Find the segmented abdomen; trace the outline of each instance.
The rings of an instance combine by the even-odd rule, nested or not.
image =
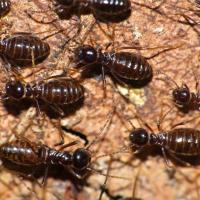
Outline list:
[[[129,17],[129,16],[131,12],[131,4],[129,0],[91,0],[90,3],[90,7],[95,18],[101,21],[110,22],[119,22]]]
[[[41,82],[36,85],[32,87],[33,93],[35,97],[40,98],[47,102],[54,104],[60,104],[60,105],[64,104],[68,104],[77,102],[79,100],[84,97],[84,87],[77,82],[71,79],[53,79],[46,82]]]
[[[9,37],[5,38],[1,41],[0,48],[1,52],[8,60],[10,62],[13,64],[20,65],[20,66],[31,65],[32,63],[33,55],[34,57],[35,63],[40,62],[46,58],[50,53],[50,47],[48,43],[44,42],[39,38],[28,33],[17,33]]]
[[[0,0],[0,17],[3,17],[10,11],[11,7],[11,2],[8,0]]]
[[[193,129],[189,128],[178,128],[180,129],[175,129],[171,131],[169,131],[166,135],[166,144],[165,148],[170,151],[176,154],[192,156],[195,156],[200,154],[200,131],[198,130]]]
[[[15,140],[15,141],[8,143],[2,144],[0,147],[0,158],[3,158],[15,163],[22,165],[32,165],[39,164],[40,160],[37,154],[33,148],[30,144],[30,143],[24,140]]]
[[[145,58],[140,55],[135,54],[126,52],[120,52],[118,53],[104,53],[105,56],[107,54],[106,59],[107,61],[106,66],[110,68],[111,72],[122,78],[123,78],[131,80],[146,80],[152,77],[152,68]]]

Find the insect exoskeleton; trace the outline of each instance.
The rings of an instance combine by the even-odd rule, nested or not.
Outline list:
[[[50,47],[48,43],[43,41],[38,37],[30,33],[18,32],[20,33],[15,33],[11,35],[6,37],[0,41],[0,54],[4,57],[5,57],[8,62],[15,66],[17,65],[20,67],[31,65],[32,67],[33,61],[37,64],[37,63],[41,62],[49,56],[50,52]]]
[[[0,17],[4,17],[5,16],[10,12],[11,8],[11,4],[10,0],[1,0],[0,3]]]
[[[132,146],[141,147],[143,147],[149,145],[156,145],[161,146],[162,150],[166,150],[170,153],[177,155],[190,156],[196,156],[200,155],[200,131],[196,129],[188,128],[179,128],[173,129],[169,131],[164,131],[156,134],[154,133],[148,133],[147,129],[140,128],[136,128],[130,133],[129,138],[130,142]]]
[[[115,78],[122,78],[127,80],[142,81],[150,79],[153,75],[153,71],[151,66],[148,62],[146,58],[140,55],[132,53],[126,52],[103,52],[100,50],[98,50],[93,47],[89,45],[85,45],[78,47],[75,51],[75,61],[84,65],[99,64],[108,69]]]
[[[54,3],[54,9],[55,11],[61,19],[68,19],[74,14],[80,15],[80,13],[92,13],[97,20],[102,21],[107,23],[110,22],[120,22],[126,19],[130,16],[131,12],[131,4],[129,0],[120,0],[118,1],[114,0],[114,1],[110,0],[106,1],[107,0],[91,0],[93,1],[86,0],[82,1],[78,0],[70,0],[66,1],[60,0],[55,0]]]
[[[84,96],[84,87],[78,83],[78,82],[73,79],[65,78],[51,78],[34,84],[24,83],[23,83],[19,81],[11,81],[7,82],[5,89],[5,94],[7,97],[19,100],[23,98],[26,98],[41,99],[46,102],[52,104],[58,105],[62,105],[74,103],[83,98]]]

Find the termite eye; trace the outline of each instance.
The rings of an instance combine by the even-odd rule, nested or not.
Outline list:
[[[148,143],[148,134],[146,130],[141,128],[139,128],[134,130],[130,133],[129,137],[129,141],[130,139],[131,144],[135,145],[142,146]]]
[[[76,150],[73,155],[73,166],[78,169],[82,170],[86,168],[87,168],[87,167],[89,164],[91,160],[91,157],[88,151],[84,149],[80,148]]]
[[[24,93],[24,87],[21,82],[17,81],[11,81],[7,83],[6,86],[6,95],[15,99],[18,99],[23,97]]]
[[[186,88],[177,88],[179,89],[175,89],[173,92],[173,96],[176,102],[179,103],[179,102],[182,103],[186,103],[190,101],[190,93],[188,89]]]
[[[81,47],[80,47],[75,50],[75,60],[78,62],[80,62],[84,64],[91,63],[95,62],[97,59],[97,52],[93,47],[86,45]]]

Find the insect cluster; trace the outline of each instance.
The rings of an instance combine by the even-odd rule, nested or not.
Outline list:
[[[97,45],[89,44],[87,39],[80,42],[75,41],[77,46],[73,49],[72,58],[69,55],[69,60],[73,62],[73,67],[69,66],[64,69],[62,74],[45,77],[41,73],[37,81],[34,71],[39,66],[45,65],[47,61],[53,57],[52,52],[51,43],[45,40],[59,34],[63,34],[64,30],[58,30],[58,32],[43,38],[39,37],[37,33],[19,31],[8,35],[0,39],[0,55],[2,59],[2,70],[7,79],[0,92],[2,105],[10,104],[19,105],[25,100],[30,100],[36,107],[38,117],[43,116],[51,121],[53,121],[49,115],[49,111],[56,115],[56,120],[61,138],[60,143],[54,143],[55,148],[38,141],[33,141],[23,134],[18,134],[14,128],[13,133],[15,139],[9,139],[0,145],[0,158],[4,162],[8,162],[26,169],[30,167],[34,169],[30,176],[35,179],[34,172],[43,165],[45,168],[43,175],[42,188],[45,184],[51,167],[57,166],[62,168],[71,174],[75,179],[86,180],[89,175],[95,173],[106,177],[105,185],[108,178],[120,178],[120,177],[104,173],[94,167],[94,163],[93,159],[95,155],[92,150],[95,144],[102,142],[103,135],[101,130],[97,138],[91,141],[87,141],[85,147],[77,147],[79,141],[77,140],[67,143],[64,138],[64,131],[60,120],[67,117],[67,112],[69,108],[75,107],[75,110],[86,105],[84,103],[91,92],[90,89],[86,89],[84,83],[86,80],[85,71],[90,69],[91,74],[100,69],[103,82],[103,92],[106,93],[106,75],[110,76],[112,80],[111,84],[114,89],[119,85],[125,88],[133,88],[134,84],[139,85],[142,89],[157,78],[163,77],[164,83],[169,83],[175,85],[172,92],[173,106],[179,109],[196,110],[200,111],[200,94],[197,83],[196,86],[197,92],[192,92],[187,84],[183,83],[181,87],[166,73],[161,69],[158,71],[151,60],[163,53],[180,47],[183,45],[165,45],[163,50],[151,56],[146,56],[137,52],[132,53],[129,49],[133,49],[132,46],[125,48],[121,51],[114,48],[115,40],[111,41],[112,50]],[[184,165],[191,165],[180,156],[193,157],[200,157],[200,131],[197,127],[193,128],[186,127],[186,123],[179,123],[168,129],[170,130],[162,130],[161,124],[166,115],[158,122],[158,128],[159,132],[155,133],[147,123],[143,123],[143,127],[137,127],[128,120],[132,126],[132,130],[129,133],[128,145],[125,145],[125,149],[131,149],[133,154],[139,153],[147,147],[157,146],[161,151],[167,167],[171,167],[168,157],[173,158],[178,162]],[[121,30],[125,23],[131,16],[135,4],[128,0],[52,0],[49,9],[57,14],[60,20],[70,20],[75,14],[81,23],[81,16],[91,14],[95,21],[93,25],[98,25],[102,32],[101,24],[110,27],[119,25]],[[2,21],[12,13],[12,1],[6,0],[0,0],[0,16]],[[109,109],[113,110],[107,118],[103,128],[115,123],[111,119],[119,110],[113,94],[113,106]],[[29,13],[27,17],[39,26],[54,25],[55,19],[45,24],[43,21],[37,20]],[[34,81],[25,81],[26,77],[22,77],[22,71],[28,69],[33,70]],[[104,192],[111,199],[129,199],[112,196],[104,186],[98,199],[101,200]],[[74,71],[80,75],[78,78],[68,74],[68,70]],[[113,152],[104,156],[114,157],[118,150],[113,149]],[[66,49],[71,47],[66,42],[63,51],[66,55]],[[79,132],[71,131],[75,134],[83,138]],[[88,36],[93,33],[93,26],[89,32]],[[43,105],[47,106],[47,114],[43,108]],[[159,10],[159,5],[156,9],[152,9],[152,12]],[[71,38],[69,43],[74,41],[76,38]],[[84,130],[87,130],[87,124],[84,124]],[[134,193],[131,199],[137,199]],[[126,113],[120,113],[119,115],[123,117]],[[143,49],[140,45],[137,49],[141,50]],[[194,72],[195,79],[198,79]],[[81,38],[77,35],[77,40]],[[111,91],[115,94],[115,89]],[[109,97],[105,96],[103,98],[107,99]],[[176,127],[181,125],[185,127]],[[159,48],[158,46],[151,49]],[[48,67],[44,67],[47,71]],[[76,105],[80,105],[77,109]],[[82,26],[80,32],[81,35]]]

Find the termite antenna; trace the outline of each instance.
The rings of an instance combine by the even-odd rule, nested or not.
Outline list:
[[[130,153],[131,151],[130,152],[131,146],[123,146],[120,150],[107,154],[103,154],[95,157],[96,160],[100,158],[109,156],[110,157],[114,156],[115,154],[124,153]]]
[[[102,187],[101,192],[99,196],[98,200],[101,200],[103,195],[105,191],[107,180],[108,182],[109,172],[111,168],[112,162],[112,158],[111,156],[108,164],[108,166],[105,180]]]
[[[99,170],[89,167],[86,168],[86,169],[91,172],[94,173],[107,177],[113,178],[126,180],[128,181],[132,180],[130,178],[118,176],[112,175],[108,175],[101,172],[101,170]]]
[[[142,166],[141,168],[142,164],[141,162],[139,165],[139,168],[135,178],[135,180],[133,184],[132,195],[132,199],[135,199],[133,200],[137,199],[136,196],[136,191],[138,183],[139,177],[139,176],[141,172]]]
[[[162,46],[160,47],[164,48],[164,49],[150,56],[144,58],[148,59],[146,60],[154,58],[163,53],[176,49],[181,47],[185,44],[178,44],[176,45]]]
[[[86,147],[87,150],[93,145],[98,142],[99,138],[105,131],[106,129],[107,131],[107,129],[111,123],[112,122],[112,118],[115,112],[115,106],[111,112],[109,112],[109,113],[106,121],[102,128],[101,128],[99,133],[97,137]]]
[[[165,76],[165,78],[163,80],[167,82],[170,81],[176,86],[176,88],[180,88],[180,86],[168,75],[160,70],[158,70],[154,73],[157,75],[161,74]],[[170,88],[173,90],[175,88]],[[162,80],[162,79],[161,78],[161,80]]]

